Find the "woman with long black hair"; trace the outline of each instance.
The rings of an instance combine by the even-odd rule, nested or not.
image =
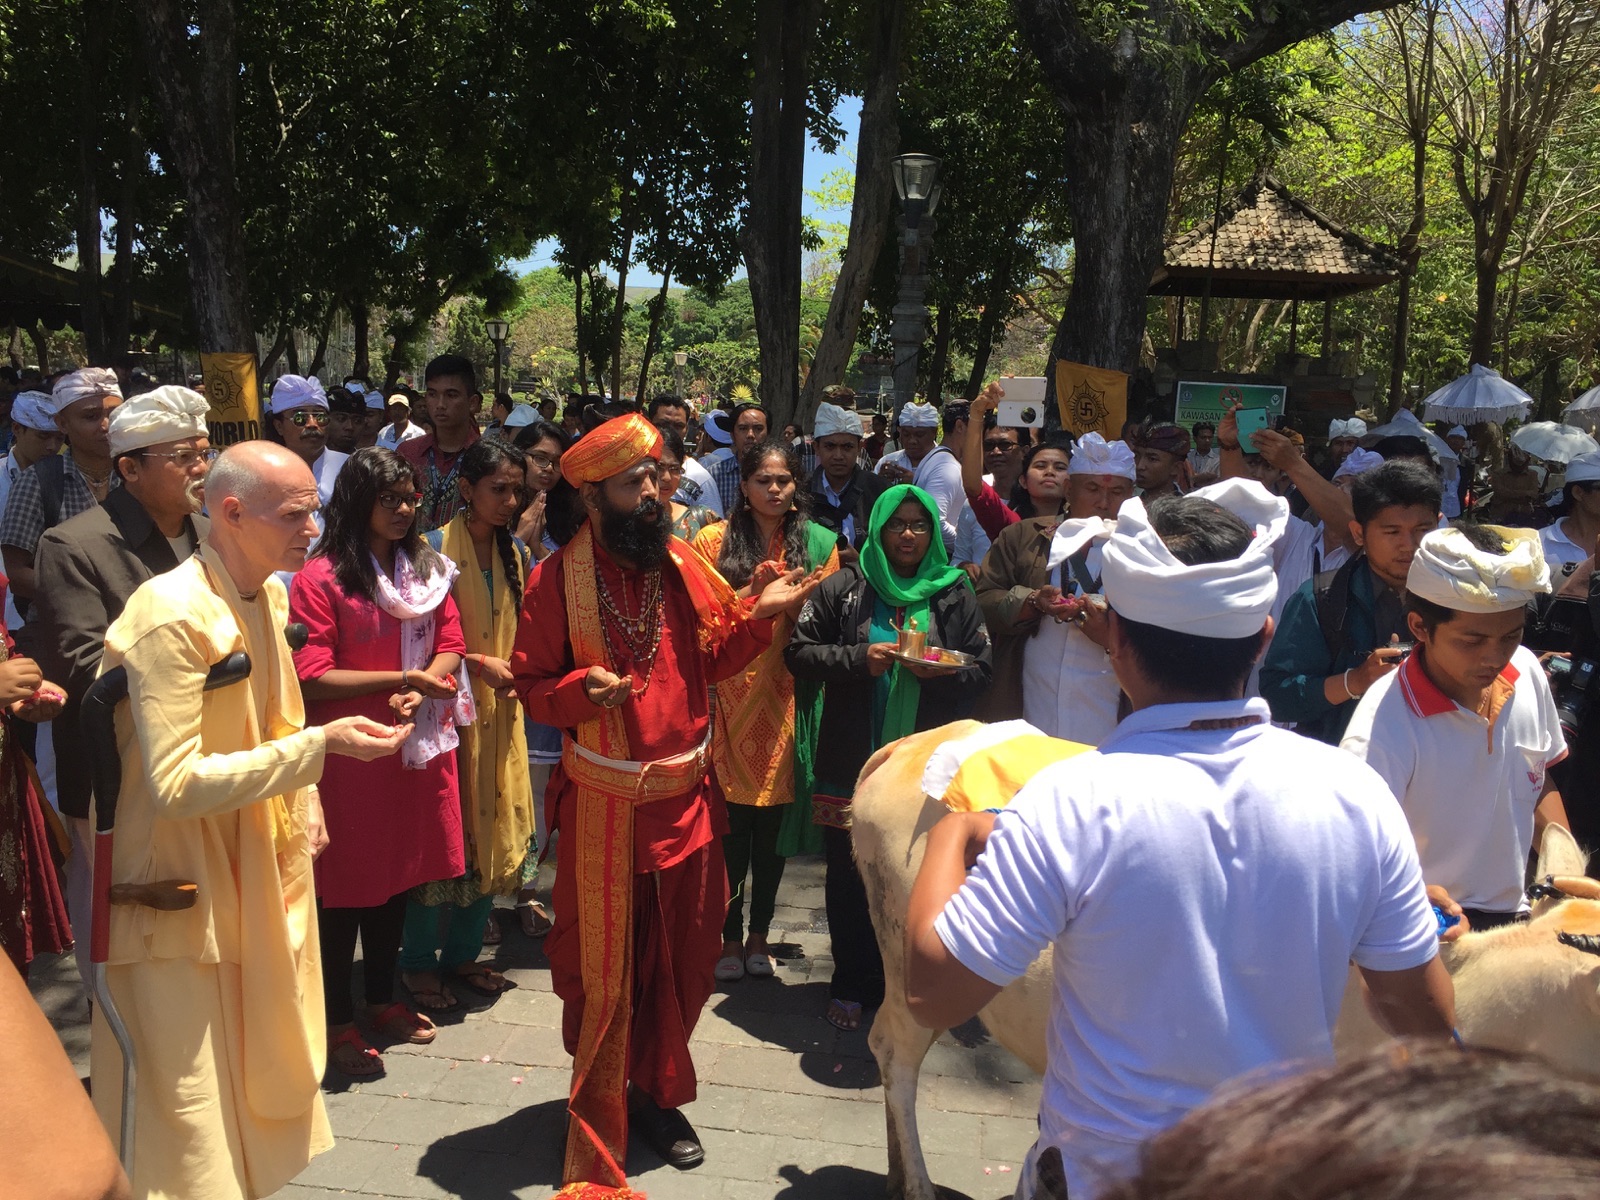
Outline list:
[[[383,1070],[380,1058],[355,1027],[351,986],[355,940],[362,937],[366,1020],[382,1038],[425,1045],[437,1035],[432,1020],[393,1000],[393,982],[410,888],[463,874],[464,858],[456,757],[456,726],[472,720],[472,698],[461,669],[466,648],[451,588],[456,566],[430,548],[415,529],[418,487],[411,465],[391,451],[368,447],[351,455],[334,486],[321,542],[290,588],[291,618],[308,626],[308,643],[294,656],[311,722],[322,724],[350,714],[415,724],[399,755],[367,763],[330,757],[319,786],[331,845],[315,864],[330,1062],[348,1076],[370,1076]],[[437,974],[407,977],[413,998],[419,1006],[440,1012],[459,1006]]]
[[[729,831],[723,841],[731,896],[715,978],[722,981],[774,974],[767,936],[785,863],[778,841],[787,808],[796,800],[797,776],[809,806],[809,762],[796,764],[797,746],[808,756],[813,747],[814,694],[799,698],[782,657],[795,614],[776,620],[771,645],[743,672],[717,685],[712,749],[715,777],[727,804]],[[709,526],[698,534],[693,545],[742,596],[755,594],[784,571],[799,567],[829,575],[838,569],[837,533],[806,518],[807,492],[800,486],[801,466],[791,444],[767,440],[747,451],[741,461],[740,502],[727,522]],[[751,872],[749,937],[742,931],[746,874]]]

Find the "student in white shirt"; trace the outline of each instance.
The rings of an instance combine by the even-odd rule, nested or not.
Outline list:
[[[1592,555],[1600,538],[1600,450],[1576,457],[1567,464],[1564,487],[1557,520],[1539,531],[1545,557],[1554,573],[1571,564],[1580,563]]]
[[[1271,726],[1265,702],[1243,698],[1250,669],[1270,634],[1276,581],[1272,547],[1283,531],[1288,505],[1251,482],[1231,481],[1205,498],[1125,502],[1103,554],[1111,661],[1133,711],[1100,746],[1037,775],[1000,814],[952,813],[931,830],[906,920],[907,999],[917,1021],[945,1029],[972,1016],[1052,945],[1054,989],[1039,1138],[1028,1157],[1016,1195],[1030,1198],[1059,1154],[1072,1197],[1088,1197],[1134,1166],[1140,1142],[1179,1120],[1220,1084],[1251,1071],[1332,1057],[1331,1033],[1353,958],[1390,1030],[1445,1039],[1453,1025],[1453,992],[1437,951],[1436,927],[1403,816],[1380,778],[1348,755]]]
[[[410,420],[410,401],[403,393],[395,393],[388,398],[387,413],[390,423],[379,432],[375,444],[381,448],[396,451],[401,443],[425,436],[428,430]]]
[[[1516,920],[1527,907],[1523,892],[1526,859],[1549,822],[1568,825],[1562,800],[1548,767],[1566,756],[1566,746],[1552,694],[1536,657],[1521,645],[1526,603],[1550,587],[1548,571],[1535,530],[1460,525],[1425,536],[1407,575],[1406,621],[1418,647],[1400,669],[1379,679],[1360,700],[1341,745],[1368,762],[1387,782],[1408,818],[1433,903],[1451,913],[1467,916],[1461,930],[1490,928]]]

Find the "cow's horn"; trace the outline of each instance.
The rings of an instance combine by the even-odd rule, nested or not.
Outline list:
[[[1600,955],[1600,935],[1588,934],[1576,934],[1562,931],[1557,934],[1560,943],[1590,954]]]
[[[1554,875],[1546,875],[1544,879],[1530,886],[1526,893],[1528,900],[1533,901],[1564,898],[1564,893],[1554,885]]]

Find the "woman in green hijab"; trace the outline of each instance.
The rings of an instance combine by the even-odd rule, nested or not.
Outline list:
[[[889,741],[966,717],[991,678],[990,646],[982,614],[966,573],[950,564],[940,533],[939,513],[931,496],[912,485],[889,488],[874,504],[858,565],[844,566],[816,589],[801,613],[784,658],[793,677],[822,685],[823,699],[815,752],[812,816],[822,831],[827,867],[825,897],[835,964],[826,1019],[844,1030],[859,1028],[863,1008],[881,1004],[884,986],[883,967],[869,917],[865,890],[853,858],[850,837],[850,801],[855,779],[871,754]],[[907,663],[894,657],[898,628],[914,628],[927,633],[927,645],[973,655],[973,664],[959,668]]]

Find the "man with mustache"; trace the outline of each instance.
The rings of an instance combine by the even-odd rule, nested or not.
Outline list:
[[[183,386],[166,386],[127,400],[110,415],[110,454],[122,486],[110,489],[103,502],[43,532],[35,554],[38,586],[32,617],[22,637],[26,649],[38,660],[46,676],[66,689],[68,701],[53,727],[62,752],[56,757],[59,809],[72,829],[75,851],[68,862],[68,908],[77,937],[79,968],[88,979],[90,765],[79,726],[79,705],[98,673],[106,630],[141,583],[188,560],[209,529],[200,515],[203,485],[212,457],[206,423],[207,401]]]
[[[656,487],[662,435],[640,414],[628,414],[601,424],[562,455],[561,474],[578,491],[587,518],[571,541],[536,567],[529,582],[511,665],[515,687],[533,721],[561,728],[564,751],[546,792],[551,832],[559,829],[553,927],[545,944],[554,989],[564,1002],[563,1035],[574,1062],[563,1184],[590,1185],[597,1196],[623,1187],[630,1114],[649,1143],[673,1166],[691,1168],[705,1158],[698,1136],[678,1109],[697,1095],[689,1038],[713,986],[728,893],[721,843],[726,817],[710,800],[708,686],[743,669],[771,641],[771,618],[799,610],[816,579],[758,567],[751,598],[742,601],[710,565],[670,533],[670,509]]]

